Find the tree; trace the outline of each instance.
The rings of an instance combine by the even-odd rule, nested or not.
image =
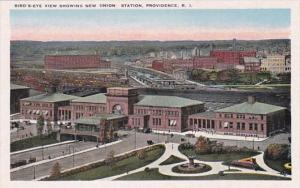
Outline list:
[[[195,144],[195,149],[196,153],[201,154],[205,154],[209,153],[211,148],[210,141],[209,139],[202,136],[200,136]]]
[[[113,166],[115,163],[115,153],[112,149],[107,155],[106,158],[106,162],[109,166]]]
[[[141,149],[143,150],[139,150],[137,153],[137,157],[141,160],[143,160],[147,157],[147,153],[145,149]]]
[[[230,69],[228,72],[228,76],[231,82],[235,84],[236,83],[238,82],[240,78],[239,73],[237,69]]]
[[[51,134],[52,132],[52,127],[50,119],[47,119],[46,123],[47,125],[47,130],[48,134]]]
[[[37,133],[40,137],[41,135],[42,137],[44,125],[44,117],[41,115],[40,115],[37,120]]]
[[[56,177],[60,176],[61,172],[61,167],[59,163],[57,162],[53,165],[52,169],[50,177],[51,176],[52,177]]]
[[[284,144],[269,144],[267,148],[265,154],[267,158],[272,160],[287,159],[289,150],[288,145]]]

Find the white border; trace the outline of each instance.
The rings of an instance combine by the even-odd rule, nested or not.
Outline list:
[[[299,43],[299,35],[300,31],[299,26],[300,22],[299,7],[299,2],[291,0],[242,0],[227,0],[219,1],[215,0],[205,1],[188,1],[184,0],[180,1],[176,0],[158,1],[149,0],[139,1],[122,0],[100,1],[93,1],[88,0],[84,1],[52,1],[55,3],[86,3],[90,2],[105,3],[114,3],[118,4],[123,3],[159,3],[191,3],[194,9],[213,9],[244,8],[291,8],[291,24],[292,80],[292,86],[291,90],[292,98],[292,156],[293,168],[292,181],[246,181],[242,180],[230,181],[223,181],[219,180],[211,181],[144,181],[125,181],[115,181],[111,182],[105,181],[85,181],[63,182],[47,182],[25,181],[10,181],[9,156],[9,88],[10,73],[9,68],[9,46],[10,32],[9,11],[17,1],[0,1],[0,17],[1,21],[0,30],[0,43],[1,47],[0,56],[0,107],[1,111],[0,116],[1,120],[0,131],[0,178],[0,187],[39,187],[43,186],[50,187],[72,187],[94,186],[117,187],[139,187],[143,186],[160,187],[208,187],[239,187],[243,186],[252,187],[262,187],[266,188],[283,187],[290,188],[295,187],[300,187],[300,176],[299,172],[300,168],[299,162],[300,156],[299,152],[300,134],[299,108],[300,106],[299,98],[300,88],[299,84],[300,77],[299,73],[300,69],[299,52],[300,48]],[[24,3],[46,3],[50,1],[24,1]]]

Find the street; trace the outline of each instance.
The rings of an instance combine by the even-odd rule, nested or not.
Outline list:
[[[162,142],[168,141],[176,143],[180,143],[182,138],[184,137],[186,141],[190,141],[192,143],[196,143],[196,138],[189,138],[179,135],[174,135],[171,139],[170,135],[152,134],[154,133],[148,134],[131,131],[119,131],[119,132],[128,134],[128,136],[124,137],[121,142],[105,147],[72,156],[56,160],[18,170],[14,172],[11,172],[11,180],[34,180],[32,179],[49,175],[53,166],[58,161],[62,169],[62,171],[68,169],[78,166],[104,159],[109,151],[113,150],[116,155],[138,148],[143,147],[147,145],[147,140],[151,140],[155,143]],[[258,145],[262,150],[270,143],[288,143],[287,134],[281,134],[261,142],[254,142],[256,150]],[[225,145],[233,145],[244,146],[252,148],[253,143],[249,141],[237,141],[223,140],[219,140],[220,142],[224,142]],[[66,146],[64,146],[65,148],[60,151],[67,151]],[[90,146],[88,142],[86,147]],[[39,151],[39,156],[41,155]]]

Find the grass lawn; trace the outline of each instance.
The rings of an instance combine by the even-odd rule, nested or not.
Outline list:
[[[17,151],[34,147],[56,143],[59,142],[56,139],[56,134],[50,134],[52,135],[42,137],[38,136],[33,137],[22,140],[16,141],[11,143],[10,147],[10,151],[12,152]]]
[[[264,158],[266,159],[264,159],[266,164],[267,165],[271,168],[275,170],[280,172],[286,170],[284,167],[285,162],[286,163],[290,163],[290,161],[286,160],[275,160],[277,161],[268,159]]]
[[[137,156],[133,156],[116,162],[114,166],[103,165],[99,167],[91,169],[81,172],[67,176],[63,176],[53,180],[92,180],[99,179],[124,173],[147,165],[156,160],[164,153],[165,149],[164,147],[160,147],[158,148],[147,152],[147,157],[143,160],[138,159]]]
[[[207,161],[211,162],[216,161],[230,161],[245,158],[257,155],[260,153],[256,152],[243,152],[245,153],[239,152],[234,153],[216,154],[204,154],[202,155],[196,154],[194,150],[190,149],[186,150],[181,150],[182,153],[187,156],[195,156],[195,160],[196,159],[203,161]]]
[[[166,165],[173,164],[185,161],[186,160],[177,157],[173,155],[172,154],[169,158],[161,163],[159,164],[162,165]]]
[[[158,169],[150,169],[150,171],[148,172],[143,171],[118,178],[117,180],[290,180],[290,178],[279,177],[266,175],[252,174],[246,174],[238,173],[230,174],[226,174],[223,176],[217,175],[219,174],[205,176],[195,177],[179,177],[163,175],[158,172]]]

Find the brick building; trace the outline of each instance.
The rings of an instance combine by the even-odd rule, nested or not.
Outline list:
[[[101,61],[100,56],[96,55],[46,55],[44,59],[45,67],[45,69],[78,69],[97,68],[110,68],[112,64],[108,61],[102,60]]]
[[[237,65],[238,64],[243,64],[243,58],[246,57],[256,57],[256,52],[254,51],[236,51],[218,50],[214,50],[210,52],[210,56],[218,59],[218,63],[229,64]]]
[[[260,71],[260,67],[261,63],[259,59],[255,57],[245,57],[243,58],[244,64],[244,71],[247,72],[251,73],[255,73]]]
[[[67,95],[60,93],[47,93],[43,94],[26,98],[20,100],[20,107],[22,116],[26,119],[37,120],[40,115],[44,116],[44,119],[52,121],[56,121],[60,119],[59,118],[58,109],[64,107],[69,107],[70,105],[70,100],[78,98],[75,96]],[[67,116],[71,115],[70,111],[68,111],[69,115]]]
[[[203,130],[221,134],[247,136],[255,136],[264,137],[269,136],[272,132],[286,127],[286,108],[258,102],[252,97],[246,102],[221,109],[213,111],[205,111],[204,103],[200,101],[174,96],[146,95],[139,95],[137,89],[133,88],[125,88],[116,87],[112,88],[108,88],[106,94],[97,94],[85,97],[76,97],[57,93],[45,94],[33,97],[26,98],[21,100],[21,114],[27,119],[32,119],[36,120],[38,116],[42,115],[51,121],[70,121],[73,126],[65,127],[63,134],[74,136],[75,132],[77,136],[91,136],[103,141],[103,134],[101,126],[107,126],[113,124],[115,130],[121,127],[135,128],[145,129],[149,128],[153,130],[181,132],[191,130]],[[80,123],[82,130],[75,128]],[[88,122],[94,122],[90,125]]]
[[[286,128],[286,108],[278,106],[262,103],[255,101],[254,97],[249,97],[247,102],[235,105],[225,108],[214,111],[206,112],[202,113],[194,114],[189,117],[189,128],[193,130],[203,130],[214,133],[228,135],[244,136],[257,137],[267,137],[273,132],[277,130]]]

